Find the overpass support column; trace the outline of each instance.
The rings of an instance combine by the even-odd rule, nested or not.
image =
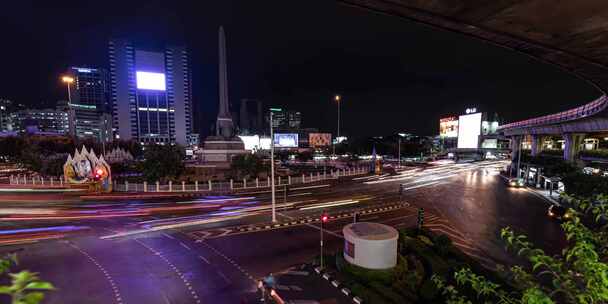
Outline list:
[[[580,150],[583,141],[586,134],[570,133],[564,133],[563,136],[565,142],[564,147],[563,153],[564,151],[563,159],[569,161],[573,161],[577,155]]]
[[[522,136],[514,135],[511,138],[510,144],[511,152],[511,160],[514,161],[518,156],[519,148],[520,150],[521,146]]]
[[[531,145],[531,156],[537,156],[542,150],[542,136],[538,135],[531,135],[531,140],[532,138]]]

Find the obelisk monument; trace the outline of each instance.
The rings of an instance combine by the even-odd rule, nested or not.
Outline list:
[[[226,138],[230,138],[234,136],[234,126],[230,112],[228,92],[227,69],[225,34],[222,26],[220,26],[219,31],[219,107],[216,125],[216,136],[221,136]]]
[[[227,66],[225,35],[223,27],[220,26],[219,31],[219,95],[219,106],[215,129],[216,129],[215,136],[208,136],[204,142],[201,157],[203,162],[222,164],[229,168],[230,162],[235,155],[248,153],[244,148],[244,144],[240,138],[236,136],[235,131],[234,124],[230,113],[228,89]]]

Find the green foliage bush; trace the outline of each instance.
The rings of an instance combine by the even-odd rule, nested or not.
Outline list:
[[[430,280],[425,280],[420,289],[420,295],[422,299],[426,302],[434,300],[439,294],[439,290],[438,290],[436,285],[429,279]]]
[[[355,283],[351,288],[352,293],[357,296],[361,298],[364,302],[364,303],[377,304],[390,304],[383,297],[376,292],[374,291],[370,288],[364,286],[364,285],[357,283]]]
[[[415,254],[421,258],[427,263],[430,268],[430,272],[443,275],[449,270],[449,267],[443,258],[433,251],[434,250],[423,242],[417,239],[408,237],[405,241],[406,250],[407,250]]]

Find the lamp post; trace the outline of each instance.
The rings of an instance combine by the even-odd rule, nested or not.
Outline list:
[[[333,152],[334,156],[336,156],[335,147],[338,142],[337,141],[340,136],[340,106],[341,96],[339,95],[335,95],[334,98],[337,104],[337,129],[336,144],[333,145]]]
[[[271,151],[271,190],[272,212],[272,222],[276,222],[276,207],[275,190],[274,155],[274,142],[273,119],[273,112],[282,112],[282,109],[276,108],[270,108],[270,137],[271,143],[270,147]]]
[[[74,78],[69,76],[63,76],[62,79],[63,82],[67,84],[68,102],[71,103],[71,99],[70,84],[72,84],[74,80]]]

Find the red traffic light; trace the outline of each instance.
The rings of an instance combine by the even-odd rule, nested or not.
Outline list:
[[[329,218],[327,214],[323,214],[321,217],[321,221],[325,223],[326,222],[327,222]]]

